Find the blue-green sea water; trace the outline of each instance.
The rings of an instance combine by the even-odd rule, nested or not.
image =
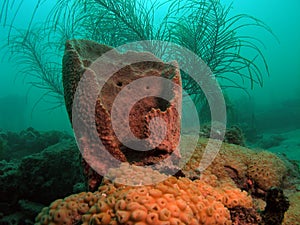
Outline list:
[[[255,17],[266,23],[277,37],[279,42],[271,35],[258,29],[246,28],[251,30],[251,35],[263,42],[265,46],[261,48],[268,63],[270,73],[269,77],[265,75],[263,81],[263,87],[255,86],[252,91],[247,83],[245,86],[248,90],[251,97],[250,99],[243,92],[239,91],[229,90],[232,101],[237,100],[237,107],[241,110],[245,109],[246,112],[241,112],[242,116],[245,114],[253,113],[257,121],[256,126],[263,130],[270,129],[295,129],[299,128],[299,96],[300,92],[299,81],[300,66],[298,56],[300,51],[299,40],[300,32],[297,28],[299,24],[299,18],[298,11],[300,7],[298,1],[294,0],[290,0],[286,2],[278,1],[273,2],[265,1],[227,1],[223,0],[221,4],[228,5],[232,3],[231,15],[244,13]],[[16,68],[13,61],[9,61],[9,55],[5,55],[2,51],[1,72],[1,86],[0,90],[1,102],[1,119],[5,115],[9,114],[8,119],[1,120],[1,125],[2,129],[15,130],[20,130],[30,126],[43,130],[59,129],[60,130],[71,130],[63,107],[53,110],[48,110],[48,103],[43,101],[32,110],[33,106],[39,98],[42,92],[37,88],[32,88],[30,79],[25,79]],[[35,5],[35,1],[27,1],[22,4],[13,24],[14,28],[21,29],[27,29]],[[33,24],[36,22],[43,23],[46,19],[48,13],[53,4],[51,1],[45,1],[45,3],[40,5],[35,16]],[[6,105],[4,102],[10,100],[15,102],[17,97],[26,98],[26,102],[18,107]],[[1,46],[6,45],[9,28],[1,26]],[[13,17],[14,8],[8,12],[6,25],[10,25]],[[20,116],[25,119],[18,126],[13,123]],[[11,127],[7,125],[7,121],[11,121]],[[247,105],[238,106],[241,102]],[[14,7],[18,7],[17,2]]]
[[[253,56],[253,50],[241,47],[241,54],[251,61],[255,59],[255,54],[261,53],[266,61],[268,72],[262,59],[255,65],[262,73],[261,84],[255,82],[252,88],[248,78],[242,79],[237,75],[227,75],[239,87],[224,88],[225,103],[228,107],[227,116],[229,126],[237,126],[242,130],[247,146],[254,149],[265,149],[277,154],[284,154],[288,159],[293,160],[299,165],[300,159],[300,24],[300,0],[294,0],[220,0],[221,5],[230,8],[228,18],[237,15],[246,14],[263,22],[265,28],[249,25],[237,30],[237,34],[254,43],[258,46],[258,50]],[[67,135],[73,135],[71,124],[64,104],[63,95],[47,90],[47,85],[40,77],[40,72],[31,63],[24,51],[28,52],[30,48],[22,45],[22,38],[28,38],[32,33],[25,33],[30,29],[36,37],[31,44],[38,46],[35,50],[36,55],[31,54],[31,61],[41,57],[41,61],[48,69],[55,68],[61,83],[61,63],[65,39],[58,35],[50,34],[55,26],[50,16],[56,1],[48,0],[43,1],[29,0],[18,1],[8,0],[2,0],[0,4],[1,15],[0,32],[0,68],[0,134],[6,134],[10,132],[18,133],[29,128],[39,132],[60,131]],[[58,30],[67,31],[71,25],[80,15],[76,14],[77,7],[70,9],[76,12],[65,23],[65,28],[58,26]],[[154,20],[157,24],[162,21],[163,16],[167,11],[168,3],[156,12]],[[70,38],[82,38],[80,27],[74,26],[74,36],[70,35]],[[249,20],[240,20],[240,25],[246,24]],[[13,154],[5,160],[9,161],[17,155]],[[192,126],[194,121],[187,121],[187,126]],[[243,70],[246,77],[248,76],[247,71]],[[63,17],[64,11],[58,16]],[[118,29],[118,24],[116,24],[114,29]],[[41,34],[41,29],[47,32]],[[58,51],[57,45],[62,45]],[[225,80],[219,79],[220,84]],[[20,157],[27,155],[20,153]],[[250,43],[243,42],[245,46]],[[2,153],[0,145],[0,158]],[[93,28],[86,32],[92,32]],[[50,39],[44,36],[49,35]]]
[[[281,1],[237,1],[224,1],[220,2],[225,6],[232,4],[229,16],[239,14],[248,14],[262,21],[271,28],[276,38],[262,29],[249,26],[239,32],[259,39],[264,45],[258,46],[264,55],[269,67],[269,77],[263,70],[263,86],[255,85],[252,90],[246,80],[244,86],[248,93],[234,88],[225,90],[239,118],[238,123],[243,123],[256,128],[261,135],[271,130],[277,132],[295,131],[299,129],[300,125],[300,65],[299,61],[300,45],[299,14],[300,4],[297,0]],[[11,37],[19,29],[27,29],[34,10],[35,1],[24,0],[18,12],[14,19],[14,13],[19,5],[16,3],[8,8],[6,19],[2,14],[2,21],[1,32],[2,59],[1,64],[0,102],[1,106],[0,115],[0,127],[4,130],[19,131],[28,127],[33,127],[39,130],[61,130],[72,132],[64,105],[57,108],[51,109],[53,105],[47,97],[40,100],[41,96],[45,93],[43,89],[37,88],[30,84],[34,78],[20,73],[19,69],[13,59],[9,59],[10,55],[6,54],[9,32]],[[31,27],[42,25],[54,4],[50,1],[46,1],[39,5],[32,22]],[[155,16],[160,17],[160,12]],[[162,13],[165,8],[161,8]],[[8,28],[12,25],[13,29]],[[299,148],[295,151],[299,152]]]

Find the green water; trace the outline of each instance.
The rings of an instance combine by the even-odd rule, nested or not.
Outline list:
[[[250,107],[252,112],[257,120],[256,126],[263,130],[271,128],[278,129],[286,129],[289,127],[296,129],[300,127],[299,116],[299,96],[300,92],[299,81],[300,66],[299,59],[300,46],[299,42],[300,32],[297,28],[299,25],[299,14],[297,13],[300,7],[299,1],[291,0],[285,2],[279,1],[272,1],[272,3],[266,0],[262,1],[256,1],[233,1],[232,8],[230,14],[246,13],[259,19],[267,24],[278,38],[280,42],[279,44],[271,35],[258,29],[254,29],[251,35],[261,40],[266,46],[262,50],[268,63],[270,72],[270,77],[264,76],[264,82],[263,87],[255,86],[252,91],[247,83],[245,85],[251,95],[251,99],[239,90],[229,90],[230,94],[230,98],[237,101],[237,106],[243,115],[249,111],[243,112],[244,107]],[[19,126],[15,125],[10,126],[1,122],[4,129],[19,130],[29,126],[32,126],[42,130],[49,130],[53,129],[66,130],[70,130],[69,123],[65,114],[64,106],[54,110],[47,110],[50,104],[42,100],[32,111],[32,108],[43,92],[37,88],[31,88],[30,81],[19,74],[13,61],[8,61],[8,56],[4,55],[1,64],[1,80],[0,93],[2,118],[6,113],[2,111],[10,111],[8,121],[13,121],[20,116],[25,119]],[[13,25],[18,29],[27,29],[33,10],[32,6],[37,3],[34,1],[26,1],[22,5]],[[45,3],[40,5],[35,16],[33,24],[36,22],[43,22],[52,6],[51,0]],[[5,97],[12,98],[13,102],[16,95],[27,98],[25,105],[19,107],[9,106],[4,107],[5,103]],[[1,26],[1,45],[6,44],[9,28]],[[13,17],[14,8],[8,12],[7,19],[8,26]],[[227,6],[232,1],[221,1]],[[239,107],[240,101],[247,106]],[[14,7],[18,7],[17,2]]]
[[[239,31],[241,35],[250,35],[260,40],[265,45],[259,45],[260,49],[264,55],[268,65],[270,76],[263,72],[263,86],[255,85],[252,89],[247,81],[242,85],[247,90],[248,94],[238,89],[226,89],[226,94],[234,108],[237,123],[243,123],[256,128],[260,134],[267,132],[289,132],[300,128],[300,65],[299,60],[300,46],[299,41],[300,37],[299,24],[299,14],[300,4],[297,0],[281,1],[260,1],[220,1],[225,7],[232,3],[229,15],[248,14],[262,21],[271,28],[278,40],[263,29],[248,27]],[[1,105],[0,116],[0,125],[3,130],[18,131],[30,126],[40,130],[65,130],[72,133],[67,116],[64,105],[52,109],[52,99],[47,97],[40,99],[45,94],[45,90],[34,87],[30,83],[36,80],[31,76],[25,77],[16,66],[14,59],[10,60],[9,55],[4,53],[7,48],[8,36],[13,36],[18,29],[28,29],[34,10],[35,1],[26,1],[21,4],[18,14],[14,17],[18,3],[16,2],[7,12],[5,19],[3,15],[1,27],[1,42],[4,46],[2,50],[1,72],[0,101]],[[32,22],[31,27],[40,26],[45,22],[53,4],[50,0],[39,5]],[[160,18],[164,8],[162,7],[155,17]],[[249,51],[249,58],[253,57]],[[13,29],[8,28],[13,25]],[[240,81],[237,76],[236,80]]]
[[[299,59],[300,49],[300,34],[299,25],[300,17],[299,13],[300,5],[298,0],[278,1],[258,0],[252,1],[236,0],[234,1],[221,1],[226,7],[232,2],[232,6],[229,15],[248,14],[262,21],[271,28],[276,38],[262,29],[247,27],[239,32],[259,39],[264,44],[259,47],[266,59],[269,69],[270,77],[263,71],[263,86],[256,85],[251,89],[249,82],[245,81],[243,85],[247,92],[234,88],[225,90],[234,112],[234,123],[240,124],[243,128],[252,127],[258,136],[277,134],[282,135],[287,139],[294,138],[292,142],[294,149],[291,154],[299,159],[300,131],[300,63]],[[39,80],[32,77],[25,77],[19,70],[14,59],[10,60],[6,53],[9,31],[11,36],[16,33],[15,29],[28,29],[36,1],[25,0],[14,19],[14,13],[18,4],[16,3],[7,11],[6,22],[2,17],[1,24],[7,26],[1,26],[1,45],[3,45],[1,55],[1,60],[0,87],[0,129],[4,130],[19,131],[28,127],[33,127],[38,130],[62,130],[72,133],[72,131],[64,105],[52,109],[53,105],[52,100],[46,97],[41,99],[46,90],[34,87],[29,83]],[[52,1],[47,1],[39,5],[34,17],[31,28],[45,23],[48,14],[53,6]],[[157,15],[158,20],[164,8]],[[15,27],[10,31],[9,25]],[[254,137],[248,137],[249,141]],[[250,52],[249,58],[253,57]],[[56,60],[60,62],[59,56]]]

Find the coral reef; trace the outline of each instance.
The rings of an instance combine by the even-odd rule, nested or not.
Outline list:
[[[256,210],[252,208],[235,207],[230,210],[232,225],[260,225],[261,220],[261,216],[259,214]]]
[[[117,182],[111,183],[106,179],[95,193],[85,192],[78,194],[72,195],[64,199],[57,200],[48,207],[43,209],[36,219],[36,225],[43,224],[75,224],[79,223],[86,224],[151,224],[155,225],[162,224],[231,224],[230,213],[230,209],[235,207],[252,208],[252,198],[244,191],[239,190],[230,183],[226,183],[219,181],[213,176],[206,176],[199,180],[193,181],[187,178],[180,178],[170,177],[163,181],[152,185],[129,186],[125,186]],[[140,180],[146,183],[148,179],[155,179],[157,175],[154,171],[124,164],[122,169],[126,169],[126,173],[141,175],[147,180]],[[212,185],[206,182],[212,179],[216,182]]]
[[[170,177],[147,168],[124,164],[119,168],[111,169],[100,185],[98,190],[94,192],[82,192],[80,183],[84,180],[80,177],[80,162],[79,153],[73,140],[63,140],[39,153],[26,157],[18,163],[1,161],[0,166],[0,182],[3,192],[1,196],[1,215],[0,223],[7,224],[17,224],[9,221],[28,221],[24,224],[31,224],[30,220],[37,211],[42,211],[36,219],[36,224],[107,224],[121,224],[120,221],[127,220],[128,224],[132,224],[133,220],[142,220],[133,222],[139,224],[148,224],[151,219],[162,224],[193,224],[261,224],[261,217],[258,212],[264,210],[265,205],[263,200],[271,186],[282,185],[283,177],[287,174],[282,161],[274,155],[265,151],[257,152],[240,146],[224,143],[220,151],[210,167],[201,173],[197,169],[199,160],[208,140],[201,138],[194,154],[182,171],[180,178]],[[293,194],[289,196],[291,206],[286,213],[283,224],[297,224],[299,203],[299,194]],[[269,173],[264,183],[260,183],[252,173],[252,165]],[[54,199],[61,198],[73,193],[74,184],[78,184],[76,189],[78,194],[54,201],[50,206],[41,210],[42,206],[50,204]],[[164,200],[173,204],[158,205],[162,204],[154,195],[161,195]],[[154,202],[160,207],[158,212],[149,206],[147,201]],[[188,145],[189,141],[189,135],[184,135],[181,140]],[[183,209],[179,208],[178,202],[188,205]],[[186,155],[183,147],[181,153],[183,160]],[[136,193],[146,193],[147,198],[140,196]],[[170,223],[161,219],[165,217],[170,219]],[[132,186],[122,185],[125,181]],[[130,207],[126,205],[131,201]]]
[[[201,173],[197,171],[199,159],[205,148],[207,139],[200,139],[194,154],[182,171],[186,177],[169,177],[151,169],[132,165],[122,164],[120,168],[111,169],[96,192],[88,192],[72,195],[64,199],[59,199],[44,209],[36,218],[36,225],[49,223],[60,224],[74,224],[78,223],[87,224],[187,224],[268,224],[267,218],[275,218],[275,215],[262,218],[258,210],[264,209],[263,199],[273,190],[272,186],[282,184],[286,171],[281,160],[271,153],[261,152],[256,152],[240,146],[224,143],[219,153],[211,166]],[[264,182],[258,182],[254,174],[261,170],[268,172],[264,177]],[[285,198],[281,199],[277,198],[277,204],[285,205]],[[255,164],[251,163],[254,158],[268,157],[260,160],[255,160]],[[189,135],[182,138],[184,142],[189,142]],[[260,196],[260,200],[252,198],[250,194],[254,196]],[[268,215],[268,206],[262,215]],[[125,181],[133,186],[122,185]],[[259,169],[253,171],[253,164]],[[58,221],[57,215],[61,216]],[[184,159],[184,150],[182,154]],[[267,202],[270,203],[267,196]]]
[[[285,166],[281,160],[274,154],[270,152],[265,151],[262,151],[255,153],[250,156],[251,161],[249,162],[247,171],[249,178],[253,180],[258,187],[264,190],[267,190],[274,186],[282,186],[282,182],[284,177],[285,176],[287,171]]]

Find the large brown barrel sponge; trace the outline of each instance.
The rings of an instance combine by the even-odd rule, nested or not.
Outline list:
[[[127,65],[111,75],[100,91],[98,89],[99,94],[95,106],[95,120],[98,136],[108,152],[121,162],[130,162],[139,165],[147,165],[157,163],[174,153],[179,158],[180,119],[181,115],[181,84],[180,71],[176,62],[169,63],[165,63],[150,53],[146,52],[140,52],[128,51],[124,53],[120,53],[110,47],[87,40],[70,40],[66,42],[65,51],[63,59],[63,77],[64,93],[67,111],[72,124],[72,109],[74,96],[79,82],[83,75],[94,62],[105,53],[112,50],[114,58],[102,57],[102,64],[108,67],[115,67],[120,61],[126,65],[130,59],[135,58],[141,59],[142,61]],[[136,138],[143,139],[149,137],[151,133],[149,125],[152,118],[158,117],[166,122],[167,126],[166,134],[163,140],[151,150],[147,151],[136,151],[125,146],[117,137],[112,127],[111,118],[112,105],[116,97],[122,89],[132,82],[140,78],[150,77],[151,76],[169,78],[175,86],[167,87],[159,83],[152,84],[151,88],[155,87],[157,93],[162,93],[170,90],[172,98],[168,101],[158,97],[152,96],[144,98],[135,103],[129,114],[129,123],[130,129]],[[84,129],[90,129],[85,120],[86,112],[86,102],[91,100],[88,93],[81,93],[84,95],[79,102],[80,109],[77,110],[80,114],[77,119],[82,122],[81,133],[84,137]],[[153,122],[150,128],[155,130],[162,124]],[[88,144],[82,148],[88,148],[91,153],[93,146]],[[91,84],[91,88],[97,88],[96,84]],[[126,131],[120,133],[126,138]],[[97,74],[101,83],[101,75]],[[141,92],[138,88],[135,92]]]

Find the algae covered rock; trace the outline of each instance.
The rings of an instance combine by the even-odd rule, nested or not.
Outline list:
[[[43,151],[46,148],[50,146],[58,143],[63,140],[73,138],[68,134],[63,132],[55,131],[38,131],[31,127],[26,129],[19,132],[5,131],[0,131],[0,160],[4,159],[4,160],[8,161],[13,160],[17,160],[29,155]]]
[[[80,166],[80,153],[77,148],[76,143],[72,140],[66,140],[47,148],[39,154],[33,154],[22,159],[18,169],[21,176],[20,183],[24,184],[19,187],[20,193],[25,194],[27,198],[33,201],[46,204],[56,198],[65,196],[72,193],[73,186],[81,180],[80,174],[82,173]]]
[[[0,184],[1,188],[0,203],[0,210],[4,219],[0,219],[0,223],[10,218],[15,213],[19,211],[18,218],[34,218],[30,210],[32,205],[47,205],[54,200],[73,193],[74,184],[84,183],[84,179],[82,175],[80,153],[75,142],[72,138],[61,140],[60,142],[45,149],[39,153],[32,154],[21,159],[8,162],[4,160],[0,161]]]

